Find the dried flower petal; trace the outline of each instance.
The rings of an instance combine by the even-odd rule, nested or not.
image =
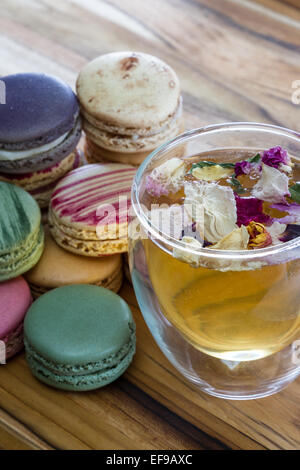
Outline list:
[[[275,220],[267,229],[272,238],[272,244],[275,245],[280,244],[282,241],[280,235],[282,235],[284,231],[285,233],[286,227],[286,225],[279,222]]]
[[[251,159],[238,162],[235,163],[235,176],[238,177],[238,176],[243,174],[248,175],[254,171],[258,173],[262,172],[262,167],[260,163],[260,155],[258,154]]]
[[[243,224],[240,228],[236,228],[230,233],[224,237],[217,243],[207,248],[215,249],[230,250],[240,250],[247,249],[249,238],[249,234],[246,227]]]
[[[263,201],[256,198],[248,197],[242,198],[236,194],[235,196],[237,211],[237,226],[246,225],[246,226],[252,221],[267,224],[272,222],[272,218],[266,214],[263,213]]]
[[[263,164],[262,173],[261,177],[252,190],[252,195],[256,198],[273,203],[281,203],[285,202],[285,196],[290,196],[288,185],[289,181],[288,177],[283,173],[273,167]]]
[[[215,183],[210,183],[203,181],[185,182],[184,188],[186,197],[184,204],[190,216],[193,217],[193,213],[199,214],[200,220],[203,213],[203,221],[204,227],[198,227],[200,233],[204,233],[205,239],[212,243],[217,242],[237,227],[236,223],[237,219],[235,198],[231,188],[219,185]]]
[[[243,174],[248,174],[250,173],[252,168],[252,164],[248,161],[244,160],[246,161],[243,161],[235,163],[235,175],[236,177]]]
[[[228,168],[225,168],[220,165],[213,165],[215,166],[195,167],[192,171],[192,175],[196,178],[200,180],[209,181],[215,181],[229,176],[232,175],[232,169]]]
[[[178,158],[172,158],[153,170],[146,180],[146,189],[148,193],[154,196],[158,197],[161,195],[166,195],[170,193],[174,193],[178,191],[182,182],[183,178],[185,174],[185,162]]]
[[[294,239],[300,236],[300,225],[297,225],[292,224],[285,226],[286,225],[282,225],[287,228],[279,239],[281,242],[286,242]]]
[[[262,161],[265,164],[271,167],[287,171],[290,171],[292,166],[290,158],[288,155],[287,151],[283,149],[279,146],[278,146],[263,152]]]
[[[251,221],[247,228],[250,237],[248,245],[249,248],[263,248],[272,244],[272,238],[271,236],[263,224]]]
[[[190,253],[181,249],[177,247],[173,249],[173,256],[177,259],[184,262],[189,264],[194,267],[199,267],[200,263],[201,256],[196,254]],[[189,247],[193,249],[197,249],[202,248],[202,244],[199,241],[192,237],[186,236],[185,235],[182,239],[182,243],[183,241]]]
[[[270,207],[278,210],[282,212],[287,212],[285,213],[289,214],[279,219],[280,223],[285,224],[300,224],[300,205],[296,203],[292,203],[290,204],[274,204],[270,206]]]
[[[150,194],[155,197],[159,197],[163,195],[168,195],[168,190],[160,183],[154,180],[151,175],[148,175],[146,178],[146,191]]]
[[[192,221],[185,209],[183,205],[176,204],[169,206],[166,203],[158,207],[153,206],[149,212],[149,217],[153,226],[159,231],[165,235],[180,240],[184,231],[185,227],[192,226]]]

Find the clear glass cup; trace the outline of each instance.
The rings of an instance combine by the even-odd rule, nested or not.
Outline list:
[[[201,248],[193,249],[159,231],[151,221],[143,205],[146,178],[153,169],[174,156],[180,156],[188,160],[205,152],[214,152],[221,159],[226,153],[240,150],[252,153],[280,145],[295,159],[300,155],[300,135],[293,131],[275,126],[253,123],[232,123],[209,126],[186,132],[152,152],[138,170],[133,186],[131,216],[129,228],[129,262],[135,293],[145,320],[156,342],[169,361],[188,379],[206,393],[223,398],[240,400],[264,397],[277,392],[294,380],[300,373],[300,238],[279,245],[250,251],[226,251]],[[173,257],[173,252],[178,249],[190,256],[197,256],[201,266],[196,268]]]

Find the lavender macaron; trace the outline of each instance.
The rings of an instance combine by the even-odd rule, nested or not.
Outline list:
[[[76,147],[81,136],[81,123],[79,115],[79,107],[76,96],[69,85],[56,77],[37,73],[21,73],[0,78],[5,85],[6,103],[0,105],[0,180],[18,185],[32,194],[42,208],[47,206],[51,195],[51,191],[62,177],[69,171],[80,165],[80,159]]]

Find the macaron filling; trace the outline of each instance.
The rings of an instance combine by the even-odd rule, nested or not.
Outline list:
[[[117,150],[125,152],[130,152],[144,150],[152,150],[164,142],[174,137],[180,133],[182,126],[180,112],[177,117],[173,117],[170,121],[163,126],[160,131],[149,132],[145,135],[140,135],[137,131],[131,135],[121,134],[118,132],[107,131],[90,123],[87,118],[83,123],[83,128],[90,139],[100,147],[110,150]]]
[[[79,116],[75,122],[74,128],[66,134],[62,134],[64,138],[57,143],[49,149],[34,153],[36,148],[26,151],[26,157],[12,158],[4,158],[4,156],[0,157],[0,170],[2,173],[24,174],[41,170],[46,170],[50,167],[66,158],[71,152],[73,152],[81,137],[81,120]],[[17,156],[24,151],[21,149],[17,151]],[[12,156],[11,152],[16,150],[4,150],[11,153],[8,154]],[[48,142],[43,147],[50,145]]]
[[[69,131],[58,138],[51,142],[38,147],[27,150],[18,151],[16,150],[6,150],[0,149],[0,160],[18,160],[34,156],[51,150],[60,144],[66,139],[69,134]]]
[[[80,365],[57,364],[41,355],[31,347],[25,336],[24,341],[27,359],[34,374],[41,380],[50,381],[56,386],[60,385],[72,387],[78,387],[82,389],[90,386],[107,384],[114,380],[125,371],[131,362],[134,355],[136,347],[135,330],[135,325],[132,323],[128,323],[130,333],[130,337],[128,341],[118,352],[107,357],[99,361]]]
[[[27,353],[37,362],[43,365],[47,370],[59,375],[73,376],[90,374],[91,373],[101,373],[116,367],[126,356],[130,355],[132,351],[135,352],[135,325],[132,323],[128,323],[128,326],[130,333],[128,340],[117,352],[106,357],[99,361],[75,365],[55,363],[41,354],[32,347],[26,337],[24,339]]]
[[[36,264],[42,254],[44,245],[44,233],[42,227],[40,227],[38,232],[35,232],[32,236],[17,247],[6,253],[0,253],[0,281],[16,277],[28,270]]]
[[[135,141],[139,138],[146,137],[151,137],[159,134],[164,132],[171,127],[174,123],[176,121],[182,117],[182,98],[180,95],[177,106],[174,112],[163,122],[159,123],[159,127],[147,127],[143,128],[137,127],[136,128],[130,127],[120,127],[115,125],[111,123],[107,123],[96,118],[92,116],[82,108],[81,112],[85,119],[93,126],[98,130],[104,130],[109,134],[113,134],[119,137],[124,136],[131,136]]]

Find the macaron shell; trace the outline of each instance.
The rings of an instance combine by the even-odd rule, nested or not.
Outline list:
[[[128,164],[136,167],[140,165],[149,154],[149,151],[126,153],[116,151],[108,150],[96,145],[96,144],[86,137],[84,151],[86,159],[89,164],[102,163],[106,163],[110,162]]]
[[[25,273],[33,267],[37,263],[41,256],[43,252],[44,242],[44,234],[42,226],[40,226],[39,230],[36,234],[10,253],[10,255],[5,255],[1,257],[0,255],[0,282],[15,278]],[[1,259],[4,258],[4,261]]]
[[[178,115],[178,118],[171,121],[169,125],[161,129],[161,132],[155,133],[152,135],[138,137],[126,136],[119,134],[111,133],[101,129],[97,128],[86,120],[83,121],[83,128],[88,138],[98,145],[109,150],[121,151],[125,153],[128,153],[136,151],[151,151],[171,139],[177,136],[182,131],[183,125],[182,117]]]
[[[0,182],[0,198],[2,207],[1,212],[0,237],[0,254],[11,252],[11,249],[18,246],[31,235],[38,230],[40,226],[41,216],[40,210],[35,200],[27,192],[20,188],[11,184]]]
[[[77,92],[79,100],[85,111],[100,120],[123,128],[160,128],[164,123],[174,112],[177,107],[180,94],[180,87],[178,78],[173,69],[156,57],[146,54],[135,52],[117,52],[98,57],[83,68],[80,73],[77,82]]]
[[[84,235],[84,231],[77,231],[76,229],[70,230],[70,227],[64,226],[62,231],[60,227],[53,219],[53,215],[50,210],[48,217],[51,232],[56,241],[62,248],[71,252],[77,255],[92,257],[101,257],[109,255],[110,256],[117,254],[123,253],[128,251],[128,242],[127,235],[120,239],[97,240],[89,240],[87,234],[87,239],[83,240],[77,237]],[[115,232],[111,232],[113,236]],[[68,232],[67,234],[66,228]]]
[[[51,198],[49,216],[50,228],[55,239],[59,242],[60,236],[59,231],[66,235],[66,244],[69,244],[67,239],[72,237],[89,242],[98,241],[108,241],[127,242],[128,210],[131,204],[130,198],[132,181],[136,170],[132,166],[112,163],[110,164],[98,164],[85,166],[71,172],[59,182]]]
[[[118,293],[123,283],[123,271],[121,266],[109,277],[101,281],[93,283],[94,285],[108,289],[113,292]],[[53,288],[42,287],[32,283],[29,283],[31,292],[34,299],[38,299],[41,295],[43,295]]]
[[[43,74],[33,73],[23,73],[1,77],[6,87],[6,106],[0,106],[0,148],[15,150],[23,150],[37,147],[50,142],[72,129],[79,114],[79,106],[75,95],[70,87],[59,78]]]
[[[120,255],[109,256],[97,259],[80,256],[77,256],[61,248],[53,239],[49,231],[49,228],[45,228],[45,248],[42,257],[36,266],[25,275],[26,279],[29,283],[43,288],[50,289],[72,284],[95,284],[100,285],[109,281],[111,283],[121,270],[122,262]]]
[[[73,151],[74,151],[81,137],[81,120],[78,118],[73,128],[66,137],[60,144],[49,150],[24,159],[14,160],[0,160],[0,170],[2,173],[15,174],[23,174],[29,172],[33,172],[46,169],[61,161],[69,155]]]
[[[71,391],[90,391],[107,385],[119,378],[128,368],[132,360],[135,353],[135,343],[132,343],[131,347],[126,356],[114,367],[110,369],[109,368],[104,372],[98,372],[82,375],[70,375],[56,374],[45,367],[28,352],[28,347],[26,357],[33,375],[39,380],[48,385],[62,390]]]
[[[40,356],[44,364],[49,363],[49,368],[60,370],[59,366],[68,366],[68,375],[80,375],[95,372],[94,367],[87,365],[95,363],[98,372],[100,362],[108,364],[115,363],[115,359],[124,348],[129,351],[132,343],[132,335],[135,328],[130,310],[125,301],[111,291],[100,287],[88,285],[65,286],[52,290],[35,301],[27,313],[24,324],[25,339],[36,356]]]
[[[24,348],[23,333],[23,323],[19,323],[21,324],[13,331],[11,333],[6,339],[5,344],[6,356],[6,360],[7,360],[13,357]]]
[[[27,282],[21,277],[20,277],[1,283],[0,284],[0,339],[3,340],[8,335],[18,328],[31,304],[32,300],[30,289]]]
[[[40,257],[43,249],[44,235],[41,225],[41,212],[36,202],[31,195],[22,189],[14,185],[2,182],[0,182],[0,199],[2,204],[0,230],[0,282],[17,277],[33,267]]]
[[[51,195],[58,181],[67,173],[72,170],[77,168],[81,163],[80,155],[77,151],[73,152],[61,161],[46,169],[37,171],[32,173],[20,174],[10,174],[0,173],[0,181],[2,181],[14,184],[29,192],[36,200],[41,208],[48,207]]]

